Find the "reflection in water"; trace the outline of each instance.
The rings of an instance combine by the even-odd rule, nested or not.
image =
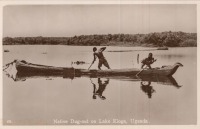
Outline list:
[[[152,93],[156,92],[155,91],[151,85],[151,83],[149,80],[146,85],[145,82],[141,81],[140,85],[141,83],[141,90],[148,95],[148,98],[151,98],[152,97]]]
[[[104,81],[100,78],[98,78],[98,89],[97,91],[96,85],[97,84],[93,83],[92,79],[90,79],[92,84],[93,84],[93,89],[94,87],[93,94],[93,99],[96,99],[96,96],[100,96],[98,97],[101,98],[103,100],[107,99],[106,98],[106,97],[102,95],[106,87],[109,83],[109,79],[108,78]]]
[[[98,97],[103,100],[107,99],[106,98],[103,94],[106,88],[109,83],[110,79],[124,81],[130,81],[128,82],[134,81],[134,82],[138,81],[140,85],[141,90],[146,94],[150,100],[152,98],[152,94],[155,93],[153,86],[151,86],[152,81],[153,82],[156,82],[162,85],[168,85],[176,87],[178,89],[181,87],[172,76],[166,77],[168,76],[142,76],[138,78],[139,77],[133,76],[109,76],[109,75],[105,77],[99,76],[65,76],[67,75],[63,76],[62,74],[55,75],[57,74],[49,75],[47,77],[47,75],[39,73],[39,74],[37,73],[33,74],[16,72],[16,70],[10,69],[4,71],[7,76],[15,81],[27,81],[25,80],[34,78],[36,79],[40,78],[44,78],[47,80],[53,80],[53,78],[73,79],[84,77],[90,78],[90,80],[93,86],[93,94],[92,98],[95,99]],[[97,79],[98,84],[96,84],[92,81],[95,79]],[[10,72],[11,71],[13,72]]]
[[[104,92],[106,88],[109,83],[110,79],[124,81],[130,81],[128,82],[134,81],[134,82],[138,81],[140,85],[141,90],[146,94],[147,94],[148,98],[152,98],[152,94],[156,92],[155,91],[151,85],[152,82],[156,82],[163,85],[168,85],[176,87],[177,89],[181,87],[171,75],[170,77],[164,76],[142,76],[139,78],[135,76],[109,76],[103,77],[99,76],[93,77],[89,76],[82,76],[84,77],[90,78],[90,80],[93,86],[93,97],[91,98],[95,99],[98,97],[96,97],[97,95],[100,99],[105,100],[106,98],[107,97],[103,96],[103,92]],[[27,79],[38,78],[44,78],[47,80],[53,80],[53,78],[73,79],[80,78],[83,77],[81,76],[74,77],[70,76],[66,76],[68,77],[59,74],[57,75],[53,75],[49,76],[38,74],[23,74],[18,72],[14,74],[10,74],[6,72],[6,75],[10,78],[11,78],[15,81],[26,81]],[[98,84],[95,84],[92,79],[97,79]],[[147,81],[147,85],[146,83]],[[104,80],[105,79],[107,80]]]
[[[173,77],[159,77],[163,80],[154,80],[156,79],[152,77],[150,78],[144,78],[144,77],[139,80],[140,79],[136,79],[134,78],[133,80],[129,79],[129,80],[128,79],[122,80],[124,79],[123,77],[119,78],[120,77],[116,78],[112,77],[110,78],[117,80],[115,79],[122,81],[137,81],[139,82],[141,90],[146,94],[147,94],[148,98],[150,99],[152,98],[152,94],[156,92],[156,91],[151,84],[152,82],[156,82],[163,85],[170,85],[176,87],[177,89],[181,87],[181,86],[178,85],[176,81]],[[91,77],[90,79],[93,86],[93,99],[96,99],[96,96],[100,96],[98,97],[102,99],[102,100],[106,99],[106,97],[102,95],[105,90],[107,85],[109,84],[109,79],[110,81],[109,77],[105,77],[107,78],[97,78],[98,81],[98,88],[97,90],[97,86],[93,81]],[[155,78],[158,79],[158,77]],[[92,78],[95,79],[96,79],[96,78]],[[105,79],[107,80],[102,80]]]

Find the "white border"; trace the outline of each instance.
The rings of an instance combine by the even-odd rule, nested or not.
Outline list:
[[[75,4],[196,4],[197,6],[197,97],[198,95],[197,102],[198,100],[197,107],[197,125],[159,125],[161,126],[155,125],[127,125],[129,126],[121,125],[101,125],[103,126],[97,125],[86,125],[88,126],[83,125],[75,126],[76,125],[70,126],[71,125],[63,126],[51,126],[53,125],[48,126],[44,125],[45,126],[2,126],[2,106],[0,106],[0,129],[4,128],[7,129],[17,128],[21,129],[25,129],[30,128],[30,129],[41,128],[51,128],[66,128],[70,129],[79,128],[91,129],[95,128],[98,129],[102,128],[106,128],[111,129],[109,128],[124,129],[122,128],[131,129],[147,129],[145,128],[152,129],[160,129],[158,128],[170,129],[174,128],[179,129],[200,129],[200,122],[199,118],[200,118],[199,112],[199,108],[200,88],[198,87],[200,83],[200,80],[198,80],[199,76],[200,69],[199,68],[199,57],[198,55],[200,54],[199,49],[200,26],[200,1],[198,0],[193,1],[187,0],[181,0],[171,1],[173,0],[168,1],[162,0],[163,1],[143,0],[139,1],[135,0],[128,0],[130,1],[124,0],[106,0],[102,1],[96,0],[89,0],[91,1],[85,0],[73,0],[75,1],[69,0],[44,0],[40,1],[36,0],[34,1],[26,0],[3,0],[1,1],[0,2],[0,23],[1,27],[0,32],[0,47],[1,51],[0,56],[1,54],[0,63],[1,72],[0,77],[1,84],[0,91],[1,95],[0,96],[0,105],[2,105],[2,94],[3,92],[2,87],[3,89],[2,82],[2,54],[2,39],[3,23],[2,25],[3,17],[3,7],[7,5],[46,5],[46,4],[50,5]]]

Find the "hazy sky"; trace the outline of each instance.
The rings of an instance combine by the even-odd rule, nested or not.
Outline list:
[[[152,32],[173,31],[197,32],[197,18],[196,5],[44,5],[31,5],[18,5],[16,6],[5,6],[3,10],[3,36],[9,36],[13,37],[24,36],[51,36],[55,37],[66,36],[82,35],[95,34],[109,34],[123,33],[127,34],[146,33]]]

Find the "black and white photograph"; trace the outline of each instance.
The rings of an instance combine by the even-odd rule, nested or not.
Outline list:
[[[10,4],[3,7],[2,24],[3,22],[2,35],[2,114],[3,126],[33,126],[48,125],[65,126],[76,125],[80,126],[87,125],[130,125],[134,126],[139,125],[197,125],[197,4],[117,4],[34,4],[14,5]]]

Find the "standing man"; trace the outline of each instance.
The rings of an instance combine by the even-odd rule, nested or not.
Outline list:
[[[101,70],[102,64],[109,69],[110,69],[110,67],[108,63],[103,54],[103,51],[107,48],[105,47],[100,48],[97,52],[97,48],[95,46],[93,49],[94,54],[93,52],[94,58],[94,59],[92,63],[93,64],[96,60],[97,57],[99,59],[98,68],[100,70]]]

